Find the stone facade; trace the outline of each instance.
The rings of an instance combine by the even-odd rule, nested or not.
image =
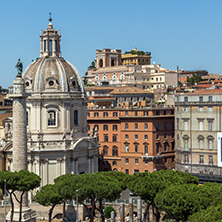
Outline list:
[[[98,171],[98,146],[96,138],[87,136],[87,99],[81,76],[77,69],[70,63],[61,57],[60,44],[60,33],[57,32],[50,21],[47,29],[41,33],[41,47],[40,56],[26,68],[22,75],[25,86],[25,92],[29,94],[26,100],[26,104],[25,113],[20,113],[21,117],[16,115],[23,103],[14,102],[16,106],[13,110],[15,116],[13,116],[13,122],[16,121],[20,124],[27,126],[27,131],[20,131],[21,138],[27,138],[28,148],[27,161],[29,170],[39,175],[42,179],[41,184],[42,186],[49,183],[53,183],[54,178],[67,173],[92,173]],[[2,145],[5,158],[6,169],[11,170],[17,163],[12,157],[13,147],[15,143],[13,134],[17,132],[15,128],[12,129],[12,119],[7,119],[7,128],[5,128],[6,133],[12,132],[11,138],[7,138]],[[25,160],[19,160],[20,164],[24,164]],[[24,141],[20,141],[21,145]]]
[[[207,175],[208,177],[212,177],[216,175],[222,175],[222,169],[219,165],[218,160],[218,149],[220,149],[217,137],[217,133],[222,132],[222,110],[221,106],[222,96],[222,89],[213,89],[211,90],[203,90],[195,92],[196,93],[179,94],[175,96],[175,115],[176,159],[176,169],[187,172],[202,175]]]

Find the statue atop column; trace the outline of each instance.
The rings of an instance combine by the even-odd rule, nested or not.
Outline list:
[[[23,65],[21,61],[20,60],[19,58],[18,61],[15,67],[16,68],[18,73],[17,76],[17,77],[21,77],[22,75],[21,76],[23,69]]]

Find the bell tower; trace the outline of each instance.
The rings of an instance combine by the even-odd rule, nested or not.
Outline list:
[[[42,32],[42,29],[41,32],[40,38],[41,40],[41,46],[40,57],[47,57],[45,56],[52,57],[61,57],[60,43],[61,39],[60,30],[59,33],[53,28],[52,22],[51,13],[49,13],[50,17],[49,16],[49,21],[48,28]]]

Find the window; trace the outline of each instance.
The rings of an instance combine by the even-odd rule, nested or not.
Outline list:
[[[203,112],[203,107],[201,105],[199,108],[199,112]]]
[[[56,124],[56,112],[54,111],[49,111],[48,114],[48,126],[55,126]]]
[[[126,165],[127,164],[129,163],[129,159],[127,157],[125,160]]]
[[[138,130],[138,124],[136,122],[134,126],[135,130]]]
[[[200,96],[199,98],[199,102],[203,102],[203,96]]]
[[[113,135],[113,142],[117,142],[117,136],[115,135]]]
[[[156,134],[156,138],[158,141],[159,137],[159,134]]]
[[[209,106],[211,107],[208,107],[208,111],[211,112],[213,111],[213,107]]]
[[[118,156],[118,149],[113,149],[112,152],[112,156]]]
[[[94,115],[94,117],[98,117],[98,112],[95,112]]]
[[[49,43],[49,50],[51,56],[52,50],[52,40],[50,40]]]
[[[113,112],[113,117],[117,117],[118,116],[117,112]]]
[[[128,140],[128,134],[125,134],[125,140]]]
[[[148,159],[146,158],[144,158],[144,161],[147,166],[148,163]],[[145,172],[148,172],[146,169]]]
[[[185,164],[189,163],[189,156],[186,154],[185,153],[184,159],[184,163],[187,163]]]
[[[184,97],[184,102],[188,102],[188,97]]]
[[[129,169],[125,169],[125,172],[128,176],[129,174]]]
[[[159,144],[157,144],[156,147],[156,153],[159,154]]]
[[[203,139],[200,139],[199,142],[200,149],[203,149]]]
[[[26,112],[26,124],[28,127],[29,123],[29,114],[30,113]]]
[[[184,148],[186,152],[188,149],[188,139],[184,139]]]
[[[139,170],[134,170],[134,173],[139,173]]]
[[[175,158],[173,156],[172,159],[172,164],[174,162]]]
[[[98,131],[99,130],[99,126],[98,125],[94,125],[94,129]]]
[[[87,117],[90,117],[90,113],[88,111],[87,113]]]
[[[185,112],[189,111],[188,107],[184,107],[184,112]]]
[[[57,40],[55,40],[55,50],[57,53]]]
[[[167,149],[167,143],[164,143],[164,150],[166,153]]]
[[[104,131],[108,131],[108,125],[104,125],[103,128]]]
[[[148,111],[144,111],[144,116],[148,116]]]
[[[144,140],[147,140],[148,139],[148,135],[144,135]]]
[[[117,165],[117,161],[113,161],[112,165],[114,166]]]
[[[156,123],[156,129],[158,132],[159,128],[159,123]]]
[[[208,99],[209,102],[212,102],[212,96],[209,96]]]
[[[159,111],[156,111],[156,115],[159,115]]]
[[[164,130],[167,130],[167,124],[168,123],[164,122]]]
[[[212,121],[208,121],[208,131],[212,131],[212,126],[213,122]]]
[[[147,130],[148,128],[148,124],[146,123],[144,123],[144,130]]]
[[[89,132],[90,128],[90,125],[87,125],[87,129]]]
[[[135,164],[138,164],[138,159],[135,159]]]
[[[106,112],[104,112],[103,115],[103,117],[108,117],[108,113]]]
[[[125,130],[128,130],[128,123],[125,123]]]
[[[137,110],[136,112],[135,110],[135,116],[139,115],[138,114]]]
[[[200,164],[204,164],[204,156],[202,155],[199,156],[200,160]]]
[[[165,135],[164,133],[164,139],[168,138],[167,137],[166,133]]]
[[[113,131],[117,131],[117,125],[113,125]]]
[[[184,130],[188,130],[188,121],[186,120],[184,120]]]
[[[46,40],[44,40],[44,52],[46,52]]]
[[[138,140],[138,136],[139,135],[135,134],[135,140]]]
[[[125,116],[128,116],[128,111],[125,111]]]
[[[125,152],[129,152],[129,146],[127,145],[125,145]]]
[[[209,165],[213,165],[213,156],[211,154],[209,157]]]
[[[148,155],[148,146],[146,144],[144,147],[144,151],[145,155]]]
[[[164,115],[166,115],[166,110],[164,110]]]
[[[203,121],[199,121],[199,130],[202,131],[203,129]]]
[[[139,152],[138,151],[138,145],[135,145],[135,153]]]
[[[104,142],[108,142],[108,135],[104,135]]]
[[[209,140],[208,141],[208,145],[209,149],[213,149],[213,140],[211,139]]]
[[[104,148],[103,151],[103,155],[106,156],[108,155],[108,149]]]

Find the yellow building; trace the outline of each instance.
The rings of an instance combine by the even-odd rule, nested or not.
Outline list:
[[[136,47],[134,50],[128,51],[124,53],[122,53],[121,57],[122,61],[122,65],[150,65],[151,61],[151,52],[138,51]]]

